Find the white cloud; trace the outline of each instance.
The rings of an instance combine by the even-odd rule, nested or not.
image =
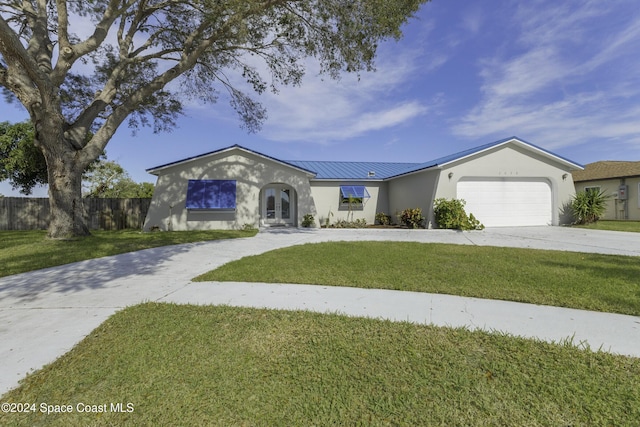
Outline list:
[[[275,126],[268,125],[264,132],[266,137],[274,140],[283,141],[324,142],[344,140],[356,137],[374,131],[397,126],[414,119],[426,113],[429,108],[416,100],[394,105],[390,105],[374,111],[366,110],[360,106],[350,106],[346,109],[327,109],[327,114],[318,118],[318,114],[322,114],[319,108],[306,108],[295,113],[291,110],[287,110],[290,115],[290,122],[285,126],[281,121]],[[281,116],[278,121],[285,118]]]
[[[484,17],[482,13],[482,9],[479,7],[471,7],[470,9],[466,9],[463,14],[461,22],[463,30],[464,29],[473,35],[477,34],[480,30],[484,21]]]
[[[383,46],[378,58],[375,72],[365,72],[360,75],[345,74],[337,82],[325,76],[320,76],[318,64],[312,59],[305,61],[306,74],[300,87],[280,87],[277,94],[268,92],[256,97],[267,109],[268,118],[261,131],[262,136],[273,141],[326,143],[360,136],[371,132],[395,127],[411,121],[424,114],[432,107],[405,89],[419,74],[424,75],[443,65],[447,60],[446,55],[434,55],[425,61],[419,46],[401,49],[396,44]],[[211,115],[215,115],[217,119],[238,121],[229,107],[221,104],[216,108],[207,112]],[[190,104],[189,108],[198,110],[200,115],[208,110],[205,106]],[[269,72],[260,64],[255,64],[265,77]],[[246,88],[248,94],[252,91],[243,83],[237,82],[237,86]]]
[[[467,137],[517,135],[556,148],[577,144],[590,140],[622,139],[637,140],[640,136],[639,116],[629,113],[640,100],[639,80],[640,62],[636,48],[640,43],[640,15],[618,17],[619,26],[600,27],[603,14],[618,12],[617,10],[604,10],[603,2],[536,3],[520,8],[510,28],[512,39],[507,52],[493,53],[480,63],[482,83],[480,101],[452,128],[455,134]]]

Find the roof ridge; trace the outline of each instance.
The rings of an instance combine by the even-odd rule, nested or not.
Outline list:
[[[398,161],[394,162],[382,161],[359,161],[337,160],[282,160],[288,162],[295,162],[318,163],[348,163],[355,164],[353,163],[363,164],[367,163],[388,164],[409,164],[407,165],[416,164],[421,164],[421,162],[404,162]]]
[[[600,160],[602,161],[598,161],[587,164],[586,166],[601,163],[640,163],[640,160],[631,161],[627,160]]]

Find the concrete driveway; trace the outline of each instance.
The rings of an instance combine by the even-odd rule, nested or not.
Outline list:
[[[69,350],[108,317],[124,307],[147,301],[228,305],[337,312],[351,315],[498,331],[550,341],[557,341],[573,337],[574,341],[598,349],[640,357],[640,317],[451,296],[406,292],[300,285],[230,283],[192,283],[191,278],[235,259],[297,244],[342,240],[408,241],[515,247],[640,256],[640,234],[599,231],[554,227],[531,227],[527,228],[495,228],[477,232],[460,232],[445,230],[401,230],[379,229],[336,230],[275,229],[262,231],[254,238],[197,243],[152,249],[66,265],[2,278],[0,284],[0,394],[15,387],[26,374],[51,362]]]

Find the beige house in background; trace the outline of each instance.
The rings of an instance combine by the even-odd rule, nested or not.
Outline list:
[[[640,220],[640,161],[601,161],[585,165],[584,170],[573,172],[576,191],[581,191],[590,188],[602,191],[608,196],[606,212],[602,219],[613,220]]]
[[[408,208],[421,208],[427,220],[426,226],[434,226],[433,201],[439,198],[460,198],[466,200],[467,212],[471,212],[486,226],[512,226],[557,225],[570,222],[564,208],[574,194],[573,173],[582,169],[581,165],[515,137],[511,137],[428,162],[420,163],[311,161],[285,161],[236,145],[146,170],[158,177],[152,201],[144,226],[145,230],[156,228],[163,230],[224,229],[241,228],[246,225],[257,227],[280,226],[300,226],[306,213],[314,216],[316,226],[342,219],[365,219],[369,225],[374,223],[376,213],[383,212],[391,215],[395,222],[397,213]]]

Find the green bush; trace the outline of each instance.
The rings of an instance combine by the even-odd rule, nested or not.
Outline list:
[[[603,215],[606,209],[606,202],[609,197],[605,195],[605,192],[594,189],[588,189],[576,193],[571,202],[571,211],[577,224],[588,224],[597,222],[599,218]]]
[[[479,222],[472,214],[467,215],[464,207],[466,203],[463,199],[453,199],[449,200],[442,198],[434,200],[434,210],[435,218],[439,228],[447,229],[470,230],[479,230],[484,229],[484,225]]]
[[[367,226],[366,219],[357,219],[352,221],[341,219],[340,219],[330,226],[332,228],[364,228]]]
[[[391,223],[391,216],[383,212],[380,212],[375,215],[375,220],[378,224],[383,225],[390,225]]]
[[[425,219],[420,208],[408,208],[400,213],[399,218],[400,222],[410,228],[416,229],[421,228],[423,223]]]
[[[311,214],[307,214],[303,216],[302,224],[301,222],[302,227],[308,228],[315,224],[315,220],[313,215]]]

